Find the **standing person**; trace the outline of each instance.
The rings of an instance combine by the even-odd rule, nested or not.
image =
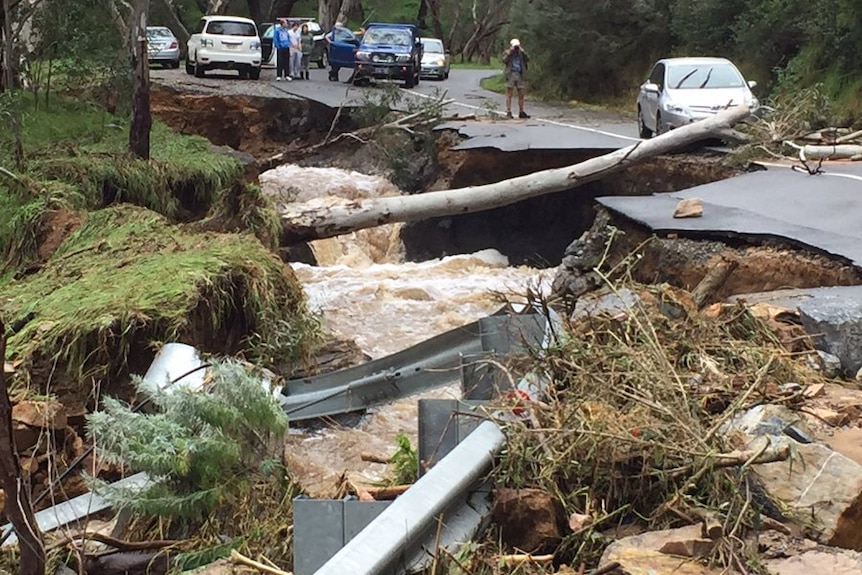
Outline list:
[[[510,41],[510,47],[503,55],[502,59],[505,67],[504,74],[506,85],[506,104],[507,118],[513,118],[511,109],[514,89],[518,91],[519,118],[526,119],[530,117],[525,111],[524,107],[525,103],[525,91],[526,77],[528,66],[528,56],[521,46],[520,42],[516,37]]]
[[[301,63],[301,75],[304,79],[309,80],[309,60],[313,50],[314,39],[307,24],[303,24],[301,28],[301,52],[302,56]]]
[[[299,28],[299,22],[294,21],[288,34],[290,43],[289,52],[290,50],[290,75],[294,78],[302,79],[301,70],[302,57],[301,36]]]
[[[331,53],[331,45],[335,40],[336,30],[343,27],[343,24],[337,20],[333,27],[324,37],[327,48],[327,53]],[[339,73],[340,67],[334,64],[330,58],[330,69],[328,77],[329,81],[339,81]]]
[[[284,79],[289,81],[293,79],[289,74],[289,66],[290,58],[289,49],[290,45],[289,32],[286,19],[280,19],[279,24],[276,28],[273,35],[273,44],[276,51],[276,82]]]

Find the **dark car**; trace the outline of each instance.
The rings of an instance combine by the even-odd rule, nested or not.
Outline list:
[[[410,88],[419,83],[423,50],[419,30],[415,25],[407,24],[374,23],[369,24],[355,53],[355,83],[367,78],[402,80],[405,88]]]
[[[300,26],[307,24],[314,40],[313,49],[309,61],[315,63],[321,70],[327,66],[327,50],[323,31],[317,22],[310,18],[288,18],[288,26],[291,26],[293,22],[298,22]],[[263,23],[260,27],[262,51],[262,56],[265,67],[275,67],[276,63],[273,47],[273,39],[275,30],[279,23]]]

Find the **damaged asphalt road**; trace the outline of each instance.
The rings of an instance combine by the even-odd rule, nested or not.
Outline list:
[[[149,74],[154,82],[173,88],[210,94],[308,99],[336,109],[340,106],[360,106],[381,89],[377,87],[356,87],[343,82],[336,83],[327,81],[327,70],[311,70],[311,81],[275,82],[273,69],[263,69],[260,81],[239,80],[237,75],[232,73],[210,73],[204,78],[198,78],[185,74],[183,70],[152,69]],[[480,88],[480,80],[497,72],[493,70],[468,70],[454,69],[446,82],[425,80],[412,90],[400,89],[400,94],[413,98],[437,99],[442,96],[454,102],[447,107],[447,114],[454,116],[492,116],[502,119],[505,111],[505,96]],[[556,126],[593,133],[597,131],[623,136],[629,143],[638,139],[635,119],[612,111],[579,109],[574,107],[533,102],[528,97],[527,108],[532,117],[530,121],[516,120],[500,123],[510,131],[526,124]],[[543,134],[539,141],[548,141],[558,137],[554,134]],[[347,71],[341,71],[342,81],[347,79]]]

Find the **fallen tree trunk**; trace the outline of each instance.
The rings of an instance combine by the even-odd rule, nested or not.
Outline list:
[[[281,204],[277,206],[282,217],[282,245],[288,246],[307,241],[331,237],[389,223],[418,221],[430,218],[477,212],[510,205],[530,198],[571,189],[622,170],[638,162],[726,132],[736,123],[748,116],[750,112],[748,107],[740,106],[722,112],[711,118],[688,125],[662,135],[568,167],[546,170],[491,184],[405,196],[382,197],[357,201],[325,198],[298,204]]]

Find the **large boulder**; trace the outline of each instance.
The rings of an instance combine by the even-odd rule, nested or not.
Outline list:
[[[564,520],[564,512],[558,499],[549,493],[538,489],[505,489],[498,489],[495,495],[493,511],[493,519],[500,527],[503,540],[507,545],[527,553],[538,553],[550,550],[556,547],[562,539]]]
[[[701,561],[712,552],[714,541],[704,536],[701,525],[693,525],[682,528],[648,532],[620,539],[607,547],[600,562],[600,566],[618,563],[619,567],[609,573],[617,575],[716,575],[722,571],[708,567]]]
[[[790,446],[792,455],[788,460],[751,466],[751,474],[770,498],[781,503],[789,512],[788,519],[803,518],[820,543],[862,551],[862,465],[823,444],[812,441],[813,436],[798,416],[785,407],[773,405],[760,405],[736,417],[723,430],[737,447],[757,452],[768,443],[771,449]]]

